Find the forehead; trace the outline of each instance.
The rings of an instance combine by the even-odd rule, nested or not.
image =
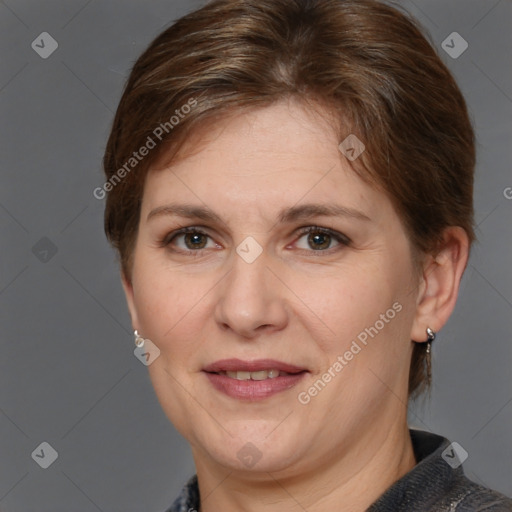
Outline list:
[[[212,208],[241,208],[248,214],[304,202],[337,202],[348,208],[366,209],[369,214],[391,207],[385,195],[361,180],[340,150],[338,136],[328,112],[305,109],[301,104],[289,101],[254,110],[242,112],[208,125],[185,146],[178,159],[166,168],[157,165],[148,172],[143,199],[143,213],[172,200],[183,199],[189,202],[208,204]]]

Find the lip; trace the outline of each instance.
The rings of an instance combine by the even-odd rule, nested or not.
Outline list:
[[[257,371],[275,369],[288,373],[297,373],[307,371],[306,368],[299,367],[291,364],[271,359],[261,359],[249,361],[246,361],[238,359],[223,359],[215,362],[203,368],[203,371],[213,373],[224,371]]]
[[[285,362],[269,359],[262,359],[250,361],[245,361],[238,359],[227,359],[220,360],[205,367],[203,371],[214,388],[232,398],[248,401],[255,401],[267,398],[291,388],[298,384],[309,371],[305,369]],[[291,374],[276,377],[271,379],[259,380],[239,380],[215,373],[223,371],[255,371],[268,370],[274,369]]]

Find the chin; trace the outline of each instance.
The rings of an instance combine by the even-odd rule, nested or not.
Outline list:
[[[219,433],[220,439],[216,436],[205,436],[205,432],[198,433],[200,438],[196,444],[202,445],[202,451],[207,452],[215,462],[231,470],[242,471],[255,474],[260,473],[277,472],[287,470],[301,458],[302,451],[299,444],[304,441],[295,433],[291,434],[289,429],[283,429],[278,436],[276,431],[272,435],[268,435],[276,426],[274,421],[270,429],[267,422],[258,421],[258,427],[252,421],[250,425],[238,425],[238,429],[229,428],[229,423],[226,429],[231,433],[232,437],[224,430]]]

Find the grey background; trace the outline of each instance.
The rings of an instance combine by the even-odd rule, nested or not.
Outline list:
[[[102,229],[103,201],[93,198],[92,189],[102,185],[101,159],[112,118],[130,67],[147,45],[170,22],[203,2],[167,0],[140,1],[102,0],[6,0],[0,3],[0,135],[1,157],[0,220],[2,247],[0,282],[1,347],[0,370],[0,510],[6,512],[53,511],[160,511],[168,507],[194,469],[189,448],[161,411],[145,368],[133,355],[133,339],[114,254],[105,241]],[[432,40],[456,77],[468,101],[479,142],[475,200],[479,239],[469,263],[456,312],[434,345],[434,385],[431,399],[410,404],[410,425],[439,433],[461,444],[470,455],[464,465],[470,478],[512,496],[512,284],[511,259],[512,201],[506,187],[511,187],[512,81],[512,3],[508,0],[418,0],[403,3],[430,31]],[[470,44],[462,55],[454,60],[440,47],[443,40],[455,30]],[[45,30],[57,40],[59,47],[47,60],[40,57],[30,45]],[[47,469],[42,469],[30,455],[45,440],[58,452],[58,459]]]

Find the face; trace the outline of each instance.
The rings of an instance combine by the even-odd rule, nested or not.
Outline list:
[[[131,283],[124,283],[134,328],[158,347],[161,354],[148,368],[158,398],[169,419],[191,444],[195,459],[243,471],[269,471],[285,473],[308,471],[331,458],[353,457],[355,469],[364,452],[377,448],[392,426],[405,421],[408,373],[412,350],[411,333],[417,302],[417,288],[409,241],[401,221],[387,197],[361,180],[352,170],[330,125],[295,102],[287,102],[235,116],[216,124],[193,151],[165,169],[150,169],[145,185]]]

